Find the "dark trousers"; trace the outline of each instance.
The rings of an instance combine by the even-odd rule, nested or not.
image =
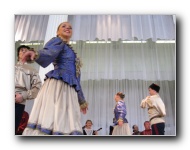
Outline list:
[[[25,105],[15,103],[15,136],[18,129],[20,122],[22,118],[23,113],[25,108]]]
[[[112,134],[114,127],[112,126],[110,126],[109,131],[109,135],[113,135]]]
[[[151,125],[152,131],[152,135],[164,135],[165,131],[164,128],[165,130],[165,123],[157,123],[159,124],[155,124]]]

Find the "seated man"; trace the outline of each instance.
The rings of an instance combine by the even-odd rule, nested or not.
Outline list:
[[[149,121],[145,121],[144,124],[145,130],[140,133],[140,135],[152,135],[152,131],[150,127],[150,122]]]
[[[139,129],[137,125],[133,125],[132,129],[133,127],[133,134],[131,135],[140,135],[140,133]]]

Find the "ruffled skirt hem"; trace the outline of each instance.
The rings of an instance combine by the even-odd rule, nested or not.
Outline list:
[[[28,124],[26,129],[24,130],[23,135],[51,135],[55,133],[55,134],[60,135],[65,134],[69,135],[73,133],[73,134],[77,134],[82,133],[81,116],[80,107],[79,105],[77,91],[76,93],[75,89],[66,83],[60,80],[52,79],[47,79],[44,83],[35,100],[34,99],[34,103],[29,119]]]

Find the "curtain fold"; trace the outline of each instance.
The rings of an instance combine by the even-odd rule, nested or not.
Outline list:
[[[23,41],[27,42],[44,40],[46,32],[48,20],[49,19],[49,15],[15,15],[15,41]]]
[[[96,41],[96,43],[90,43],[83,41],[79,41],[72,45],[75,50],[82,59],[83,64],[81,80],[89,80],[112,79],[119,79],[142,80],[155,80],[153,81],[162,80],[175,80],[176,65],[175,58],[175,43],[156,43],[150,40],[145,43],[122,43],[122,41],[112,41],[108,43],[98,43],[102,41]]]
[[[68,20],[73,26],[73,30],[74,32],[72,38],[72,40],[76,41],[79,40],[90,40],[92,41],[96,39],[103,40],[107,40],[111,39],[113,41],[118,41],[119,39],[126,40],[136,40],[134,39],[142,40],[153,39],[151,40],[156,41],[157,39],[170,40],[175,40],[175,25],[173,19],[173,15],[69,15]]]

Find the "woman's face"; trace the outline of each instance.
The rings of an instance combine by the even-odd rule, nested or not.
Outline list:
[[[89,120],[86,124],[86,127],[91,128],[92,124]]]
[[[119,98],[120,97],[116,94],[114,97],[115,101],[117,102]]]
[[[72,34],[72,28],[70,24],[71,23],[65,22],[63,23],[59,26],[58,32],[57,30],[57,35],[61,36],[68,39],[69,38],[71,38]]]
[[[134,127],[134,131],[139,131],[138,126],[135,125]]]

